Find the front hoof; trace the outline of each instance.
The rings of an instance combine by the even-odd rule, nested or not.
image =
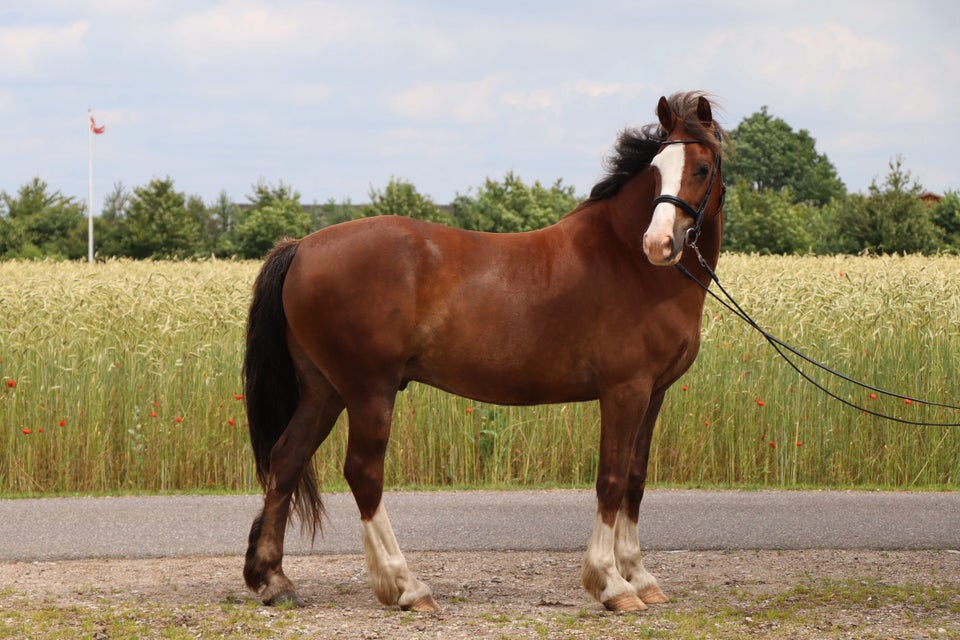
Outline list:
[[[441,610],[438,604],[432,596],[428,594],[418,599],[409,606],[401,607],[403,611],[411,611],[421,613],[436,613],[441,611]]]
[[[660,604],[669,602],[669,598],[664,593],[658,586],[654,585],[638,593],[638,597],[646,604]]]
[[[263,603],[268,606],[279,607],[302,608],[306,606],[304,600],[295,592],[281,593],[269,596],[264,595],[263,599]]]
[[[623,595],[604,601],[603,604],[608,610],[618,612],[637,612],[646,610],[648,608],[638,596],[631,594],[623,594]]]

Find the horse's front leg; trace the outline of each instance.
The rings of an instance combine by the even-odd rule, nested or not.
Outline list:
[[[638,596],[635,586],[621,575],[617,560],[617,526],[628,480],[628,475],[641,418],[645,415],[650,391],[641,385],[623,385],[604,394],[601,398],[601,431],[598,475],[596,487],[598,506],[594,528],[584,557],[581,578],[584,588],[607,608],[616,611],[639,611],[647,608]]]
[[[440,610],[428,586],[416,578],[410,569],[399,547],[382,500],[384,459],[390,430],[393,402],[382,403],[375,400],[361,407],[348,406],[349,432],[344,474],[360,510],[365,555],[371,584],[379,601],[387,605],[399,605],[401,609],[422,612],[435,612]]]
[[[628,477],[628,484],[616,524],[615,539],[615,551],[617,567],[621,575],[634,586],[640,599],[646,604],[664,603],[669,600],[660,588],[656,578],[646,570],[643,564],[638,532],[639,509],[644,493],[649,453],[656,422],[665,395],[662,391],[652,397],[635,443],[633,456]]]

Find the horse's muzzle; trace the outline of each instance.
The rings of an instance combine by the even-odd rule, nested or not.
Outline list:
[[[643,250],[649,261],[653,264],[659,266],[671,266],[677,263],[682,255],[683,243],[682,241],[683,235],[654,234],[648,232],[643,235]]]

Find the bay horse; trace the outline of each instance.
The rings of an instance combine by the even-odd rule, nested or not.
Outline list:
[[[656,109],[659,123],[621,133],[606,174],[583,203],[552,226],[526,233],[499,234],[472,232],[403,217],[387,216],[348,221],[274,247],[257,277],[249,313],[244,364],[245,396],[257,475],[265,491],[264,505],[251,528],[244,570],[245,583],[268,604],[304,604],[282,568],[284,536],[292,508],[306,529],[317,535],[323,508],[311,459],[345,408],[348,414],[348,440],[343,472],[360,512],[366,561],[374,593],[383,604],[424,612],[440,610],[428,586],[413,575],[397,543],[382,500],[385,458],[396,394],[413,380],[482,402],[521,405],[599,400],[601,417],[596,520],[582,563],[583,588],[610,610],[635,611],[668,599],[643,565],[638,537],[638,514],[644,490],[650,444],[665,392],[693,363],[699,347],[704,290],[675,269],[663,268],[681,262],[693,273],[704,272],[686,245],[692,245],[715,268],[722,236],[723,181],[720,164],[724,135],[703,92],[691,92],[660,99]]]

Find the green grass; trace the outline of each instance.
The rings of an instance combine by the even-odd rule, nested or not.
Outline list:
[[[874,579],[848,579],[841,580],[821,579],[760,595],[731,588],[711,588],[641,615],[612,615],[597,607],[586,609],[545,607],[539,612],[511,612],[491,603],[491,613],[479,613],[471,622],[451,602],[446,613],[431,617],[386,610],[374,613],[335,611],[333,619],[312,608],[267,610],[252,601],[199,602],[195,604],[169,604],[129,595],[65,603],[55,596],[27,596],[9,588],[0,593],[0,638],[32,638],[36,640],[70,638],[291,638],[340,637],[357,614],[363,624],[375,619],[375,637],[441,637],[447,627],[459,630],[455,637],[463,637],[463,626],[476,627],[477,637],[530,638],[649,638],[677,639],[762,637],[777,638],[891,638],[890,627],[922,634],[936,633],[938,637],[957,638],[957,618],[960,614],[960,588],[956,585],[886,584]]]
[[[253,491],[257,489],[247,441],[240,375],[243,334],[252,281],[260,265],[252,262],[146,263],[116,261],[98,264],[0,262],[0,495],[136,492]],[[859,414],[817,392],[780,361],[762,338],[712,301],[705,310],[701,353],[693,368],[668,394],[653,448],[649,480],[662,484],[768,487],[956,488],[960,478],[960,428],[903,426]],[[724,256],[718,270],[723,283],[764,328],[832,366],[874,384],[922,398],[960,405],[960,258],[805,258]],[[600,417],[596,403],[520,408],[479,404],[413,384],[399,396],[387,470],[387,485],[409,487],[589,486],[595,479]],[[937,422],[959,422],[959,413],[870,396],[861,389],[825,380],[840,396],[905,418]],[[343,488],[340,473],[347,431],[340,425],[315,460],[327,488]]]

